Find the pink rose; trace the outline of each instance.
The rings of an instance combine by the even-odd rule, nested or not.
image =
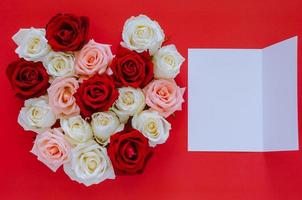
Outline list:
[[[154,80],[146,86],[143,90],[145,94],[146,98],[146,104],[152,108],[153,109],[159,112],[163,117],[167,117],[173,113],[177,110],[181,110],[181,106],[184,101],[183,96],[185,89],[186,88],[181,88],[177,86],[174,80],[170,79],[157,79],[159,80]]]
[[[38,134],[34,142],[34,145],[31,151],[31,152],[38,157],[36,158],[47,166],[53,171],[55,172],[61,165],[69,161],[69,155],[71,150],[71,146],[70,145],[64,138],[64,136],[61,130],[56,128],[54,129],[50,129],[40,134]]]
[[[79,85],[76,79],[74,78],[69,78],[59,77],[55,79],[54,79],[47,91],[48,91],[49,100],[49,104],[53,111],[53,112],[59,116],[72,116],[80,114],[80,110],[73,95],[76,91],[78,89]]]
[[[93,40],[90,40],[80,51],[75,53],[75,66],[76,74],[77,74],[82,78],[87,78],[91,76],[96,73],[102,74],[106,71],[108,66],[111,62],[113,58],[113,55],[110,48],[110,45],[103,44],[97,43]]]

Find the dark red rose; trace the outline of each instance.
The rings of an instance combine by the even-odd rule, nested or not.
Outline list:
[[[114,58],[110,67],[113,72],[113,76],[115,83],[118,87],[125,86],[131,86],[135,88],[139,87],[143,87],[150,82],[153,78],[153,64],[150,56],[148,52],[138,53],[122,47],[119,47],[115,58]]]
[[[110,137],[110,143],[108,149],[108,154],[111,160],[115,173],[119,175],[128,174],[133,174],[142,173],[147,162],[152,154],[151,148],[149,147],[148,140],[137,130],[133,129],[129,132],[123,131],[115,134]]]
[[[109,75],[105,74],[99,75],[100,74],[95,74],[95,75],[88,79],[89,80],[84,80],[82,84],[80,86],[75,94],[76,102],[80,108],[81,112],[81,115],[86,118],[86,117],[90,117],[93,113],[101,111],[107,111],[112,105],[118,97],[119,94],[117,89],[115,87],[114,83],[112,79]]]
[[[49,86],[49,76],[46,71],[42,63],[40,62],[35,62],[27,61],[23,59],[20,59],[10,64],[9,65],[6,71],[6,74],[9,80],[12,87],[15,91],[17,95],[18,96],[25,99],[34,97],[38,97],[46,93],[47,89]]]
[[[73,51],[80,50],[87,41],[88,37],[89,19],[86,17],[80,17],[70,14],[58,14],[52,18],[48,23],[46,27],[46,37],[50,46],[51,46],[54,51]]]

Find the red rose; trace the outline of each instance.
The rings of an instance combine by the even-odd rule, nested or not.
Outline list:
[[[129,132],[123,131],[115,134],[110,137],[110,143],[108,149],[108,154],[110,158],[116,174],[120,175],[127,174],[131,174],[142,173],[146,164],[146,163],[152,154],[151,148],[149,147],[148,140],[137,130],[134,129]]]
[[[89,80],[84,80],[83,82],[78,89],[75,95],[76,101],[79,107],[80,107],[81,113],[83,117],[90,117],[93,113],[101,111],[107,111],[112,105],[118,97],[119,94],[117,89],[115,87],[114,83],[112,79],[109,75],[105,74],[99,75],[100,74],[95,74],[95,75],[88,79]]]
[[[25,98],[25,99],[34,97],[38,97],[46,93],[46,91],[49,86],[49,76],[41,62],[35,62],[27,61],[23,59],[20,59],[10,64],[9,65],[6,71],[6,74],[9,80],[12,87],[15,91],[18,97]]]
[[[153,64],[150,56],[148,52],[144,52],[140,54],[134,51],[132,51],[122,47],[119,47],[115,58],[114,58],[110,67],[113,72],[113,76],[115,83],[118,87],[125,86],[131,86],[135,88],[139,87],[143,87],[151,81],[153,77]]]
[[[53,50],[58,51],[73,51],[80,50],[87,41],[88,34],[89,20],[87,17],[78,17],[74,15],[70,14],[58,14],[52,18],[48,23],[46,27],[46,37],[50,46],[51,46]]]

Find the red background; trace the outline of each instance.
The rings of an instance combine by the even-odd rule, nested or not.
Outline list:
[[[169,119],[173,126],[173,130],[167,143],[157,148],[143,175],[122,176],[113,181],[109,180],[97,185],[86,187],[70,180],[64,173],[61,168],[56,174],[36,160],[35,156],[29,153],[31,147],[34,134],[24,132],[17,123],[17,116],[22,102],[14,97],[4,73],[7,64],[18,57],[14,54],[15,46],[10,37],[22,27],[43,27],[53,15],[59,12],[67,12],[88,16],[91,21],[91,37],[99,42],[112,44],[114,50],[119,43],[123,24],[128,17],[143,13],[159,21],[169,39],[169,43],[174,43],[182,54],[187,58],[187,49],[191,47],[202,48],[216,47],[243,48],[261,48],[274,43],[296,35],[302,37],[302,0],[226,0],[222,1],[208,0],[188,0],[184,1],[174,0],[137,0],[116,2],[109,0],[88,0],[74,1],[62,0],[58,2],[42,0],[0,0],[0,44],[1,48],[0,65],[0,85],[1,89],[0,108],[1,117],[0,174],[0,199],[133,199],[203,199],[207,200],[218,199],[230,199],[277,200],[281,199],[294,200],[302,199],[302,152],[258,153],[193,153],[187,151],[187,103],[183,105],[183,110]],[[187,86],[187,62],[185,62],[177,81],[182,86]],[[299,50],[299,65],[301,66],[301,54]],[[299,100],[301,100],[301,87],[299,87]],[[299,77],[302,73],[299,68]]]

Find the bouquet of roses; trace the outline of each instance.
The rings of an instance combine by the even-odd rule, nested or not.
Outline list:
[[[13,36],[13,40],[17,45],[16,52],[21,59],[9,64],[6,72],[12,87],[18,97],[25,100],[24,105],[20,111],[17,122],[27,131],[33,131],[37,133],[31,152],[36,155],[39,160],[55,172],[62,165],[66,174],[72,179],[87,186],[99,183],[106,179],[114,179],[115,175],[141,173],[152,153],[152,148],[167,141],[171,127],[166,118],[182,107],[184,88],[178,87],[174,79],[180,71],[180,67],[184,59],[173,45],[162,46],[165,36],[159,24],[144,15],[129,18],[124,25],[122,35],[122,41],[114,57],[110,45],[99,43],[89,38],[89,19],[85,17],[80,17],[70,14],[57,14],[48,23],[45,28],[35,28],[21,29]]]

